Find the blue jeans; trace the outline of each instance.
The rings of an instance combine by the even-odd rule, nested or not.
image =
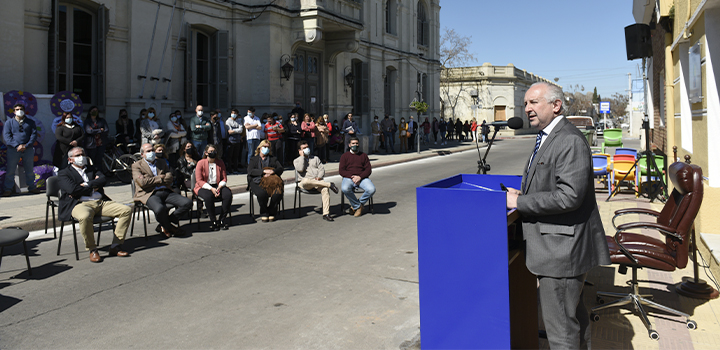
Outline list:
[[[394,152],[394,137],[393,133],[389,132],[383,132],[383,134],[385,138],[385,146],[386,152]]]
[[[192,140],[192,142],[198,152],[198,153],[201,157],[204,153],[204,150],[207,144],[207,140]]]
[[[247,139],[248,152],[247,155],[247,162],[249,166],[249,164],[250,158],[253,156],[256,149],[259,145],[260,143],[260,139]]]
[[[375,186],[369,178],[364,179],[356,186],[350,178],[343,178],[342,182],[341,189],[343,193],[347,198],[351,205],[352,209],[356,210],[363,204],[367,203],[369,199],[373,196],[376,190]],[[362,188],[364,192],[359,200],[355,197],[354,188],[357,187]]]
[[[28,186],[28,190],[32,190],[36,188],[35,183],[35,175],[33,171],[34,163],[34,147],[28,147],[25,151],[21,153],[16,150],[16,148],[9,146],[7,150],[7,171],[4,186],[5,191],[12,191],[14,187],[15,183],[14,179],[17,166],[22,157],[23,166],[25,173],[25,180]]]

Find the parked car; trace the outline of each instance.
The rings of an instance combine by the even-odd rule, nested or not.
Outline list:
[[[588,142],[592,146],[597,146],[597,138],[596,129],[592,118],[585,116],[567,116],[566,118],[582,132],[585,136]]]

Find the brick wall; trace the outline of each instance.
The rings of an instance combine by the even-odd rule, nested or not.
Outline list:
[[[668,154],[667,145],[667,136],[666,127],[661,125],[661,118],[666,117],[660,115],[661,110],[666,111],[666,107],[665,100],[660,101],[661,95],[666,98],[668,93],[661,94],[661,89],[666,89],[663,84],[665,71],[664,67],[665,63],[665,36],[666,32],[662,25],[654,23],[651,26],[651,36],[653,55],[653,71],[649,73],[653,76],[652,96],[654,109],[650,112],[654,114],[654,125],[650,135],[651,147],[655,146],[664,153]],[[652,19],[656,19],[654,13]]]

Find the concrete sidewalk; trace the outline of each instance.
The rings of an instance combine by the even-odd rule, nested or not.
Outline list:
[[[35,195],[24,193],[10,197],[4,197],[0,199],[0,229],[14,226],[18,226],[29,231],[44,229],[45,223],[47,198],[45,194],[39,194]],[[421,147],[422,152],[398,153],[385,154],[383,150],[376,154],[369,155],[372,166],[376,168],[420,159],[475,149],[476,145],[472,142],[460,142],[454,139],[444,146],[432,144]],[[132,204],[132,196],[129,184],[125,184],[112,178],[105,188],[106,195],[118,203]],[[233,193],[241,193],[246,191],[247,185],[247,174],[228,175],[228,185]],[[326,177],[338,174],[339,159],[342,153],[331,152],[330,161],[325,165]],[[281,178],[287,183],[292,183],[294,179],[294,171],[292,167],[286,168]],[[480,148],[482,152],[487,148],[487,144],[481,143]],[[49,230],[52,230],[52,216],[50,211]],[[501,139],[496,139],[495,143],[501,143]]]

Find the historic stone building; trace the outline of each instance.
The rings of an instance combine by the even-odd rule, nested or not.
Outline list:
[[[170,112],[178,109],[190,113],[199,104],[226,112],[237,107],[244,116],[248,106],[255,106],[257,113],[276,112],[286,115],[298,100],[306,111],[317,115],[328,113],[331,119],[341,119],[347,112],[354,112],[367,133],[372,116],[387,113],[398,117],[411,115],[409,104],[414,98],[428,101],[430,114],[439,112],[439,0],[246,0],[226,1],[192,0],[28,0],[5,2],[0,55],[0,91],[22,90],[34,94],[43,105],[59,90],[78,93],[85,106],[97,105],[113,127],[120,109],[127,109],[134,119],[142,108],[155,107],[165,124]],[[39,114],[38,118],[50,123],[52,115]],[[47,143],[55,138],[49,135]]]
[[[440,98],[442,102],[442,115],[446,118],[458,118],[463,121],[470,120],[475,116],[479,124],[484,120],[488,122],[508,120],[513,117],[521,117],[524,121],[524,128],[514,132],[519,134],[531,132],[529,123],[524,113],[524,94],[533,83],[541,81],[556,84],[525,70],[518,69],[512,63],[505,66],[494,66],[489,63],[485,63],[481,66],[452,68],[443,71],[443,81],[440,85]]]

